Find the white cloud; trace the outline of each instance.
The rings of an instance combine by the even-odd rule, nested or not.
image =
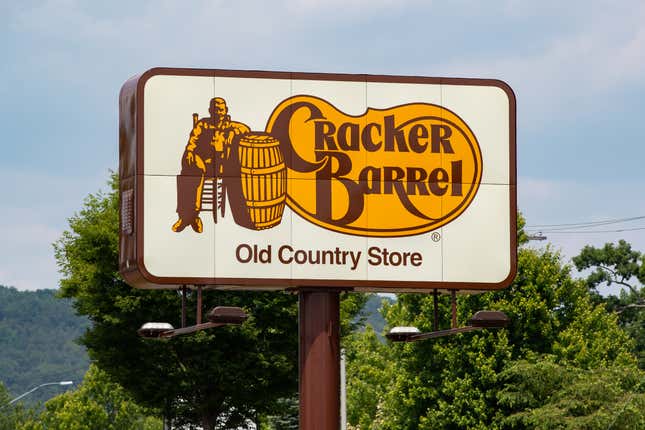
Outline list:
[[[594,221],[605,218],[620,218],[645,215],[645,201],[642,197],[642,183],[602,182],[589,182],[583,183],[573,180],[567,181],[525,177],[521,176],[518,181],[518,201],[521,210],[531,211],[537,220],[528,219],[528,224],[540,224],[560,222],[575,222]],[[578,220],[570,218],[584,212],[586,218]]]
[[[13,211],[3,211],[3,226],[0,230],[0,234],[3,238],[3,243],[0,249],[0,284],[15,287],[21,290],[27,290],[51,288],[57,288],[59,276],[53,253],[52,243],[59,238],[62,231],[35,220],[36,216],[32,213],[26,218],[14,218],[17,214]],[[37,215],[43,217],[42,213]]]
[[[577,272],[571,261],[586,246],[602,247],[607,243],[617,243],[621,238],[632,245],[632,249],[645,253],[645,230],[617,231],[638,228],[645,228],[645,220],[641,220],[607,225],[592,229],[578,228],[567,228],[556,231],[548,231],[553,228],[536,226],[544,225],[591,222],[645,216],[645,201],[642,197],[642,183],[629,184],[612,182],[598,183],[581,183],[573,181],[559,181],[525,177],[519,179],[518,194],[519,207],[527,221],[527,231],[534,232],[544,231],[547,238],[545,242],[530,242],[529,246],[539,248],[549,244],[561,253],[564,262],[571,265],[574,276],[583,278],[588,274]],[[621,288],[615,284],[611,286],[599,286],[600,294],[619,294]],[[579,233],[566,233],[573,231]]]
[[[67,227],[67,219],[82,208],[84,198],[89,194],[106,188],[107,171],[103,177],[98,174],[93,178],[76,178],[72,176],[58,176],[59,172],[55,174],[14,168],[10,169],[5,168],[0,173],[0,183],[6,184],[0,190],[0,213],[2,217],[0,228],[0,236],[2,240],[0,247],[0,284],[14,286],[20,290],[33,289],[57,288],[59,277],[52,245]]]
[[[418,0],[320,0],[223,2],[202,0],[190,2],[156,1],[129,3],[111,3],[110,9],[77,0],[48,0],[32,5],[26,3],[12,14],[11,29],[19,35],[34,38],[32,55],[22,59],[36,70],[44,70],[62,80],[88,79],[87,74],[106,74],[121,70],[133,73],[155,65],[211,67],[282,68],[300,64],[299,57],[314,53],[322,47],[328,54],[330,41],[335,41],[337,27],[344,23],[355,23],[356,35],[382,32],[386,29],[360,27],[360,23],[368,17],[384,17],[395,12],[428,15],[428,34],[439,34],[444,26],[457,24],[441,21],[441,14],[446,12],[447,6]],[[446,62],[437,63],[436,56],[412,54],[407,68],[417,71],[428,56],[434,59],[423,68],[449,75],[503,77],[521,92],[521,101],[531,112],[539,110],[544,118],[556,98],[570,110],[572,102],[596,101],[598,95],[630,83],[639,83],[645,69],[645,32],[641,24],[645,18],[645,3],[632,1],[614,5],[603,2],[574,2],[566,4],[549,1],[539,3],[510,1],[482,8],[480,2],[460,1],[453,7],[463,9],[463,13],[490,23],[491,31],[499,31],[498,26],[527,21],[527,26],[508,30],[523,33],[523,39],[535,42],[524,48],[486,54],[486,48],[475,53],[477,57],[463,55],[456,49]],[[321,32],[315,46],[300,46],[315,31]],[[391,28],[400,28],[401,39],[406,36],[405,22],[391,22]],[[340,52],[355,46],[351,38],[335,48]],[[554,17],[559,17],[555,27],[551,26]],[[500,37],[514,37],[500,32]]]
[[[60,81],[89,80],[88,75],[101,76],[124,70],[130,73],[142,72],[149,67],[161,65],[189,67],[252,68],[267,68],[284,69],[302,62],[300,57],[310,55],[314,58],[320,46],[342,50],[347,46],[333,46],[337,27],[343,23],[355,25],[357,32],[362,32],[360,21],[396,11],[414,10],[418,4],[427,7],[428,2],[417,0],[349,0],[243,1],[237,2],[204,0],[187,2],[165,1],[129,2],[111,2],[109,8],[112,12],[101,13],[106,6],[74,0],[47,0],[34,4],[26,3],[15,10],[10,20],[10,29],[20,37],[32,38],[29,53],[20,59],[33,70],[43,71]],[[317,35],[315,46],[303,42]]]
[[[12,253],[18,248],[31,249],[35,245],[50,244],[59,238],[62,232],[61,228],[55,228],[43,222],[47,220],[47,217],[43,217],[43,212],[39,212],[37,208],[31,209],[16,210],[12,209],[3,209],[3,218],[13,221],[4,224],[0,229],[0,233],[4,239],[6,244],[14,244],[7,249]]]
[[[299,10],[300,14],[305,14],[313,12],[324,12],[330,14],[334,14],[341,18],[350,13],[353,14],[359,13],[366,15],[382,12],[385,10],[399,10],[408,7],[414,7],[414,4],[424,3],[427,5],[431,1],[411,0],[296,0],[292,2],[286,2],[286,4],[295,4],[294,10]]]
[[[458,1],[451,4],[418,0],[375,0],[217,1],[203,0],[187,2],[164,0],[133,2],[86,2],[79,0],[46,0],[33,2],[6,2],[0,8],[2,32],[15,55],[0,66],[3,77],[15,76],[14,84],[28,77],[36,80],[39,90],[56,92],[57,97],[74,84],[86,98],[81,118],[115,111],[118,87],[131,75],[153,66],[206,67],[382,73],[382,67],[393,73],[496,77],[509,81],[518,94],[519,145],[534,131],[548,124],[609,109],[621,90],[642,90],[645,84],[645,4],[641,1],[608,2],[554,1],[531,2],[512,0],[502,2]],[[0,212],[5,217],[0,252],[0,283],[14,283],[21,288],[53,287],[57,278],[50,242],[66,227],[66,218],[81,208],[83,196],[104,187],[107,171],[97,171],[95,177],[78,179],[70,169],[58,165],[49,172],[29,171],[24,162],[15,168],[0,170],[0,183],[15,185],[0,188]],[[645,214],[642,184],[585,184],[543,179],[553,173],[546,166],[544,177],[520,178],[519,200],[529,224],[584,221]],[[410,31],[405,20],[387,19],[394,16],[427,17],[428,40],[439,37],[448,26],[463,26],[463,39],[435,46]],[[552,237],[548,239],[573,256],[585,243],[612,241],[617,235]],[[22,89],[9,88],[13,81],[3,78],[0,91],[9,98],[8,110],[23,102]],[[625,238],[644,251],[645,239],[636,233]],[[92,159],[92,142],[88,142],[87,165],[110,163]],[[369,44],[372,37],[388,44],[382,52]],[[483,34],[468,29],[468,23],[482,24]],[[469,17],[460,24],[443,16],[448,11],[451,17]],[[510,44],[517,35],[527,46]],[[115,131],[96,130],[103,136]],[[486,37],[487,43],[477,43],[479,37]],[[103,110],[88,111],[100,104]]]
[[[537,178],[526,178],[520,177],[518,187],[518,205],[527,222],[527,230],[533,232],[550,230],[549,227],[532,227],[538,225],[592,222],[641,216],[645,216],[645,201],[642,197],[642,183],[629,184],[612,182],[596,183],[582,183],[571,181],[546,180]],[[546,232],[547,242],[562,250],[565,261],[578,254],[585,245],[601,246],[608,242],[616,242],[622,238],[633,245],[634,249],[645,252],[645,230],[640,230],[617,232],[622,230],[645,227],[645,220],[616,224],[612,224],[595,229],[567,229],[563,231],[590,231],[585,233]],[[609,231],[605,233],[594,233],[590,230]]]
[[[99,171],[92,177],[75,177],[73,170],[67,171],[64,167],[53,171],[41,171],[15,166],[0,169],[0,183],[8,185],[0,187],[0,207],[3,212],[11,211],[25,215],[34,214],[49,221],[48,225],[61,216],[63,220],[72,215],[75,210],[80,209],[83,200],[88,194],[107,189],[106,182],[109,176],[108,170]]]
[[[520,120],[526,128],[543,127],[544,122],[556,115],[566,115],[574,118],[582,112],[605,109],[613,93],[632,86],[645,88],[642,77],[645,73],[645,30],[641,24],[645,19],[645,2],[623,2],[616,7],[597,2],[578,4],[572,3],[566,9],[558,2],[561,13],[571,20],[571,27],[549,26],[549,17],[542,16],[544,7],[537,11],[533,2],[507,2],[507,12],[518,17],[537,12],[536,22],[527,31],[535,33],[529,40],[549,40],[545,46],[538,44],[536,49],[531,46],[491,55],[483,55],[471,60],[456,60],[439,66],[442,72],[449,75],[499,77],[510,83],[516,90],[521,111]],[[547,2],[546,9],[550,9],[551,4]]]

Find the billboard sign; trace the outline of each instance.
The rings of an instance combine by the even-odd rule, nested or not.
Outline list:
[[[486,290],[503,288],[513,280],[516,268],[516,230],[515,98],[509,86],[497,80],[158,68],[126,81],[120,94],[120,178],[121,208],[120,271],[130,284],[144,288],[172,288],[187,284],[243,289],[313,287],[339,287],[373,291],[424,291],[434,289]]]

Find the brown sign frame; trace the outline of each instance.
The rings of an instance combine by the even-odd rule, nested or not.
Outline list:
[[[195,285],[218,289],[265,290],[295,289],[302,287],[329,287],[360,291],[399,292],[426,292],[436,290],[444,292],[455,290],[474,292],[504,289],[513,281],[517,270],[517,236],[516,232],[517,214],[516,119],[516,97],[510,86],[502,81],[493,79],[402,76],[358,74],[341,74],[210,69],[174,68],[153,68],[128,80],[121,88],[119,99],[119,186],[120,190],[119,271],[126,282],[137,288],[160,289],[176,289],[183,285]],[[510,269],[507,277],[498,283],[482,282],[439,282],[347,280],[329,279],[208,278],[198,277],[158,277],[148,271],[143,260],[143,237],[144,185],[142,180],[144,165],[143,153],[144,89],[146,83],[151,77],[160,75],[212,77],[223,77],[360,82],[387,83],[431,84],[498,87],[507,94],[509,102],[509,209],[510,228],[509,247]]]

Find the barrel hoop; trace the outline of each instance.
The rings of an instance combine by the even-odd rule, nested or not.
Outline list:
[[[275,139],[271,140],[262,140],[252,141],[245,139],[240,139],[239,145],[243,147],[251,147],[249,148],[257,147],[270,148],[279,146],[279,141]]]
[[[271,227],[280,223],[282,221],[279,219],[269,221],[265,222],[258,222],[254,223],[255,230],[256,229],[263,229]]]
[[[252,208],[266,208],[271,206],[280,205],[285,201],[287,195],[283,195],[276,198],[270,200],[256,201],[252,201],[250,200],[246,202],[247,207]]]
[[[263,175],[279,172],[285,169],[285,165],[282,163],[274,166],[264,167],[253,167],[253,168],[241,166],[239,171],[244,174],[248,174]]]

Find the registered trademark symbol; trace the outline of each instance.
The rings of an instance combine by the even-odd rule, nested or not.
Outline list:
[[[431,239],[435,242],[436,242],[440,241],[441,237],[440,233],[436,232],[433,232],[431,236]]]

